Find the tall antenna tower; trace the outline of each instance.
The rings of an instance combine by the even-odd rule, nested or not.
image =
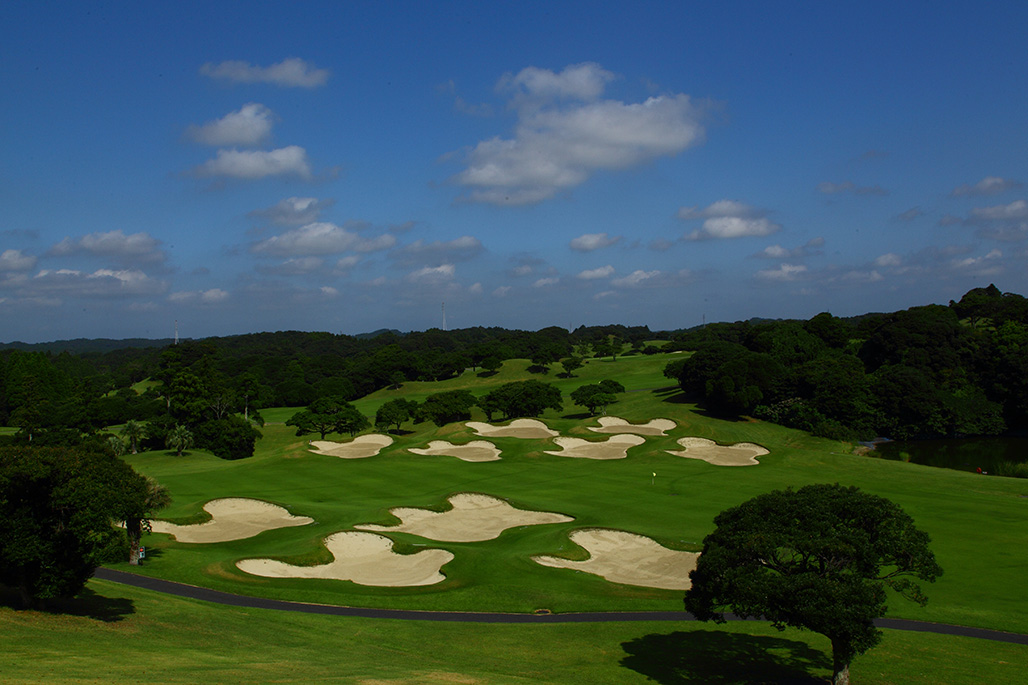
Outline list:
[[[174,325],[174,344],[177,345],[178,343],[179,338],[178,333],[178,324],[177,320],[175,320]]]
[[[445,331],[447,330],[446,318],[445,309],[445,302],[442,302],[442,330]]]

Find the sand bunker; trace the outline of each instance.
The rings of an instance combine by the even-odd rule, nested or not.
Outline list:
[[[601,576],[609,581],[624,584],[674,590],[684,590],[691,587],[689,572],[695,568],[699,554],[672,550],[663,547],[650,538],[626,532],[606,529],[589,529],[572,532],[569,537],[572,541],[586,549],[590,554],[590,559],[583,561],[576,561],[550,556],[535,556],[532,560],[547,567],[574,569]]]
[[[643,435],[666,436],[666,431],[674,429],[677,425],[674,421],[666,419],[654,419],[645,424],[631,424],[622,418],[605,416],[599,418],[600,428],[590,427],[589,430],[600,433],[615,434],[632,434]]]
[[[578,438],[564,437],[558,437],[553,441],[563,449],[559,451],[547,451],[544,453],[563,457],[595,459],[599,460],[622,459],[627,457],[627,451],[630,447],[644,443],[645,439],[637,435],[624,434],[620,435],[614,435],[605,441],[593,442]]]
[[[248,559],[239,561],[236,565],[240,570],[253,575],[276,578],[308,578],[350,580],[358,584],[370,586],[418,586],[434,584],[446,579],[439,569],[453,558],[453,554],[443,549],[430,549],[407,555],[396,554],[392,549],[394,543],[388,538],[376,534],[347,531],[332,534],[323,541],[335,559],[331,563],[315,566],[297,566],[270,559]]]
[[[383,448],[392,444],[393,440],[390,436],[379,434],[369,434],[359,436],[347,443],[340,443],[329,441],[312,441],[310,446],[318,448],[312,452],[348,459],[366,458],[377,455]]]
[[[493,443],[486,441],[473,441],[463,445],[454,444],[446,441],[431,441],[427,448],[409,448],[409,452],[416,454],[430,456],[452,456],[470,462],[482,462],[499,460],[501,451]]]
[[[570,522],[574,518],[555,513],[531,511],[516,509],[505,501],[488,495],[472,493],[463,493],[450,496],[449,501],[453,508],[445,513],[415,508],[394,508],[389,511],[402,521],[398,526],[386,526],[370,524],[356,525],[356,529],[374,531],[396,531],[409,533],[437,541],[471,542],[495,539],[506,529],[520,526]]]
[[[152,521],[152,532],[171,534],[180,542],[189,543],[216,543],[249,538],[267,530],[311,524],[312,518],[292,515],[284,508],[264,501],[246,498],[226,498],[209,501],[203,508],[212,516],[211,520],[201,524],[189,525],[180,525],[158,520]]]
[[[508,437],[528,439],[544,439],[556,436],[560,433],[550,429],[540,421],[532,419],[516,419],[507,426],[494,426],[490,424],[479,422],[466,422],[466,426],[476,432],[477,435],[484,437]]]
[[[769,454],[768,450],[758,445],[751,443],[738,443],[727,446],[718,445],[714,441],[703,438],[693,437],[685,437],[677,440],[678,444],[686,449],[679,451],[666,450],[670,455],[703,460],[715,465],[724,466],[741,466],[758,465],[757,457]]]

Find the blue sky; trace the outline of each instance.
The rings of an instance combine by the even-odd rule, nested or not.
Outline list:
[[[50,3],[0,2],[0,340],[42,341],[78,337],[170,337],[176,322],[186,338],[288,329],[357,333],[383,328],[418,330],[441,325],[444,301],[447,327],[494,326],[529,329],[615,323],[666,329],[755,316],[808,318],[824,310],[843,316],[945,301],[979,285],[1028,295],[1028,64],[1023,40],[1028,4],[1009,3],[540,3],[312,2],[298,3]]]

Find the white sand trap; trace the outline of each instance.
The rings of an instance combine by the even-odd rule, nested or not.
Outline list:
[[[598,575],[609,581],[623,584],[677,590],[684,590],[691,587],[689,572],[695,568],[699,554],[667,549],[648,537],[621,531],[606,529],[576,530],[569,535],[570,539],[587,550],[591,557],[584,561],[576,561],[550,556],[536,556],[532,559],[543,566],[578,570]]]
[[[685,437],[677,440],[678,444],[686,449],[679,451],[666,450],[670,455],[703,460],[715,465],[724,466],[741,466],[758,465],[757,457],[769,454],[768,450],[756,444],[743,442],[727,446],[718,445],[713,441],[708,439],[695,437]]]
[[[632,424],[622,418],[605,416],[599,418],[600,428],[590,427],[589,430],[600,433],[615,434],[632,434],[643,435],[666,436],[666,431],[674,429],[677,425],[674,421],[666,419],[654,419],[645,424]]]
[[[359,436],[347,443],[341,443],[330,441],[312,441],[311,446],[317,448],[316,453],[348,459],[366,458],[377,455],[382,449],[393,443],[393,437],[381,434],[368,434]]]
[[[270,559],[244,559],[235,564],[240,570],[253,575],[275,578],[307,578],[349,580],[361,585],[398,587],[430,585],[446,579],[440,571],[441,567],[455,557],[452,553],[441,549],[430,549],[407,555],[396,554],[393,550],[393,543],[389,538],[371,533],[346,531],[333,534],[324,539],[324,543],[335,559],[331,563],[315,566],[297,566]]]
[[[603,460],[622,459],[627,457],[627,452],[630,447],[644,443],[645,439],[636,435],[626,434],[612,435],[606,441],[593,442],[578,438],[564,437],[558,437],[553,441],[563,449],[559,451],[547,451],[544,453],[562,457],[581,458]]]
[[[459,493],[448,498],[453,508],[445,513],[415,508],[394,508],[389,511],[402,521],[398,526],[387,526],[367,524],[353,526],[360,530],[405,532],[438,541],[463,542],[473,542],[495,539],[506,529],[521,526],[569,522],[575,519],[561,514],[522,510],[512,507],[508,502],[488,495],[473,493]]]
[[[482,437],[508,437],[528,439],[544,439],[557,436],[559,433],[548,428],[543,422],[533,419],[516,419],[507,426],[494,426],[488,423],[476,422],[468,422],[464,424]]]
[[[313,518],[291,515],[285,508],[260,500],[245,498],[225,498],[210,501],[202,507],[213,517],[210,521],[193,525],[180,525],[158,520],[152,520],[152,532],[171,534],[180,542],[189,543],[216,543],[249,538],[267,530],[312,524]]]
[[[499,460],[501,451],[492,443],[488,441],[474,441],[461,445],[439,440],[429,442],[428,448],[409,448],[409,452],[416,454],[428,456],[452,456],[470,462],[483,462]]]

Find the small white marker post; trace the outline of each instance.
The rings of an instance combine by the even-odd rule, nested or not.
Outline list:
[[[651,486],[653,486],[655,483],[655,479],[656,473],[654,472],[652,472],[651,482]]]

